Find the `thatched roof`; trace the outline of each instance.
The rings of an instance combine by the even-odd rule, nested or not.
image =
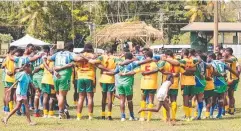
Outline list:
[[[145,41],[150,40],[150,38],[155,39],[162,39],[163,37],[163,32],[160,31],[148,25],[144,22],[140,21],[137,21],[133,22],[122,22],[109,25],[107,25],[102,29],[98,31],[97,30],[94,36],[98,45],[107,42],[118,39],[123,39],[121,40],[130,39],[136,38],[137,39],[141,39]]]

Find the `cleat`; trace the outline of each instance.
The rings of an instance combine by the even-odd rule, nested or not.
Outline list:
[[[34,115],[32,116],[37,117],[41,117],[40,113],[34,113]]]
[[[105,116],[102,116],[101,119],[104,120],[105,120]]]
[[[140,118],[139,121],[145,121],[145,118]]]
[[[66,110],[65,108],[64,113],[66,117],[66,119],[70,119],[70,117],[69,113],[67,109]]]
[[[123,122],[127,120],[125,118],[121,118],[122,123]]]
[[[88,119],[91,120],[94,118],[91,116],[90,115]]]
[[[107,120],[113,120],[111,116],[108,116]]]
[[[131,117],[130,116],[129,121],[138,121],[138,118],[135,118]]]

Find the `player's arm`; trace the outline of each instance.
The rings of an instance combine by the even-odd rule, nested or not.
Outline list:
[[[122,76],[131,76],[136,74],[136,72],[135,71],[131,71],[127,73],[119,73],[121,77]]]
[[[224,58],[220,60],[227,63],[233,63],[234,62],[233,58]]]
[[[118,64],[121,66],[127,65],[135,61],[135,59],[131,59],[133,60],[125,60],[122,62]]]
[[[105,67],[101,64],[95,64],[97,68],[101,69],[103,71],[108,71],[106,72],[111,71],[113,70],[110,69]]]
[[[188,76],[192,75],[190,76],[194,75],[195,71],[196,71],[196,67],[191,67],[193,68],[185,68],[185,72],[183,74]]]
[[[43,52],[42,54],[36,55],[35,55],[32,57],[28,57],[30,62],[31,62],[35,61],[43,56]]]
[[[32,74],[34,74],[38,72],[43,68],[40,67],[35,68],[32,72]]]
[[[47,69],[50,73],[53,73],[53,70],[50,68],[49,67],[47,64],[47,59],[45,58],[44,57],[43,62],[42,66],[43,64],[42,70],[43,68],[43,67]]]
[[[180,62],[177,60],[163,57],[162,60],[167,62],[171,64],[171,65],[178,66],[180,65]]]
[[[64,65],[66,66],[58,67],[54,67],[54,70],[58,72],[59,71],[70,68],[74,67],[74,64],[73,63],[69,63],[69,64]]]
[[[140,61],[136,64],[140,65],[148,63],[153,61],[153,59],[146,59],[141,61]]]
[[[158,72],[159,70],[160,69],[155,69],[151,71],[146,71],[142,72],[143,77],[145,75],[150,75]]]

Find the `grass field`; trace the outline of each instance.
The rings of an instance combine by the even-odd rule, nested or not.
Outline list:
[[[239,98],[241,98],[241,92],[240,88],[235,94],[236,100],[236,114],[233,116],[228,115],[224,116],[222,120],[204,120],[188,122],[182,121],[178,121],[175,126],[169,126],[161,120],[161,111],[153,114],[153,120],[149,122],[129,121],[121,122],[120,119],[119,100],[116,99],[114,103],[115,105],[113,108],[113,116],[114,120],[112,121],[104,120],[100,120],[101,108],[101,90],[98,84],[94,100],[95,105],[94,110],[94,118],[91,122],[87,118],[87,110],[86,106],[83,110],[83,120],[78,121],[74,118],[76,118],[75,108],[72,103],[72,98],[73,90],[70,91],[68,95],[68,102],[71,106],[70,112],[71,116],[71,120],[48,119],[31,117],[33,121],[37,122],[37,126],[28,126],[26,122],[26,118],[23,116],[20,117],[15,115],[10,119],[8,125],[4,126],[1,122],[0,124],[0,130],[3,131],[17,130],[32,131],[78,131],[124,131],[133,131],[137,130],[142,131],[151,131],[172,130],[176,130],[180,131],[185,130],[193,130],[200,131],[209,130],[216,131],[220,130],[227,131],[234,130],[236,131],[241,130],[241,120],[240,122],[241,114],[241,102]],[[140,75],[137,75],[135,80],[134,91],[134,109],[136,113],[139,108],[140,98],[140,94],[141,94],[139,86],[140,82]],[[182,103],[182,98],[179,93],[178,100],[178,109],[177,118],[179,119],[183,116]],[[4,117],[4,113],[2,112],[2,108],[3,104],[1,99],[0,105],[1,107],[0,118]],[[3,96],[3,87],[1,83],[0,88],[0,96]],[[127,118],[129,118],[129,113],[127,108],[126,110]],[[138,114],[134,114],[138,117]]]

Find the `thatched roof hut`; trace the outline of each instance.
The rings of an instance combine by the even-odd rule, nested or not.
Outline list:
[[[104,43],[115,40],[123,40],[136,38],[134,39],[140,39],[147,44],[150,44],[150,40],[153,39],[162,39],[163,37],[163,32],[160,31],[156,29],[142,21],[135,21],[133,22],[122,22],[109,25],[106,25],[103,29],[99,30],[97,30],[94,36],[96,45],[104,44]]]

